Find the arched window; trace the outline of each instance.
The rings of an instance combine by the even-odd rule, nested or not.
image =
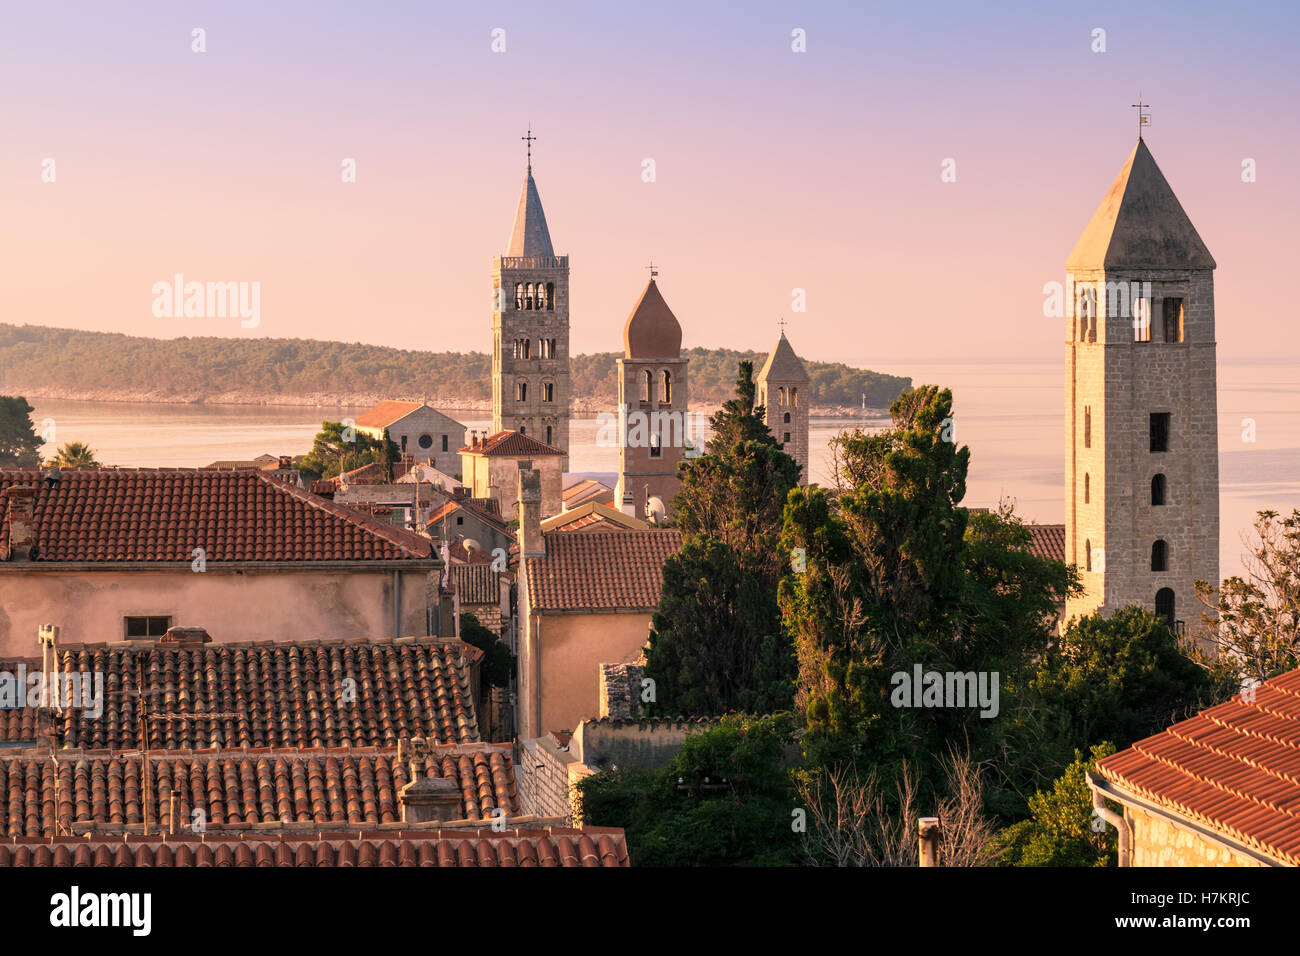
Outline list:
[[[527,401],[527,382],[523,381],[516,382],[517,401],[522,402]]]
[[[531,339],[521,339],[522,358],[526,360],[531,358]]]
[[[1077,306],[1079,318],[1079,342],[1095,342],[1097,326],[1096,319],[1096,290],[1091,287],[1083,287],[1079,292]]]
[[[788,424],[791,422],[791,415],[789,412],[785,412],[783,419],[783,423]]]
[[[550,382],[544,382],[542,385],[542,402],[549,403],[554,401],[554,384]]]
[[[546,295],[547,309],[553,311],[555,307],[555,303],[554,298],[555,294],[554,289],[554,283],[547,283],[546,288]]]
[[[520,310],[524,308],[524,287],[523,283],[516,283],[515,290],[515,295],[516,309]]]
[[[643,390],[642,401],[648,403],[652,401],[653,377],[652,373],[649,369],[643,371]]]
[[[1092,551],[1090,541],[1090,539],[1085,539],[1085,562],[1086,560],[1085,570],[1090,571],[1092,570]]]
[[[543,310],[547,308],[547,295],[546,291],[547,287],[538,282],[537,289],[538,302],[537,307],[539,310]]]
[[[662,404],[672,404],[672,383],[670,371],[662,370]]]
[[[1153,543],[1151,551],[1151,570],[1154,572],[1164,572],[1168,570],[1168,548],[1167,544],[1162,538]]]
[[[546,443],[551,445],[552,441],[552,433],[553,431],[552,426],[548,425],[546,428]]]
[[[1090,503],[1090,474],[1085,473],[1084,490],[1084,503]]]
[[[1166,504],[1166,475],[1158,473],[1151,478],[1151,504],[1154,506],[1162,506]]]
[[[798,405],[798,391],[797,387],[792,387],[790,391],[790,404],[796,408]]]
[[[1163,617],[1170,626],[1174,626],[1175,604],[1175,592],[1168,587],[1159,589],[1155,597],[1155,611],[1158,616]]]
[[[778,392],[779,404],[782,406],[786,405],[786,390],[784,386],[780,386]]]
[[[662,454],[661,438],[656,430],[649,437],[649,458],[660,458]]]
[[[526,427],[521,425],[519,429],[519,433],[522,434],[526,434]]]

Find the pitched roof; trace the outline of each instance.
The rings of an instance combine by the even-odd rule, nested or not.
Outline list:
[[[460,453],[471,453],[490,457],[497,456],[532,456],[547,455],[564,456],[564,451],[518,431],[504,430],[488,436],[478,445],[468,445],[459,449]]]
[[[1031,533],[1031,541],[1028,549],[1035,557],[1063,562],[1065,561],[1065,526],[1061,524],[1042,525],[1038,524],[1027,524],[1026,529]]]
[[[0,516],[7,515],[7,489],[21,485],[35,486],[34,530],[35,562],[143,563],[193,561],[193,549],[203,547],[208,563],[228,561],[326,561],[431,559],[429,539],[368,517],[256,471],[224,471],[197,469],[109,469],[66,470],[52,488],[35,469],[0,469]],[[8,553],[8,520],[0,526],[0,553]]]
[[[554,253],[543,209],[530,166],[523,185],[506,255],[513,257],[553,257]]]
[[[1215,269],[1216,263],[1156,163],[1144,141],[1140,139],[1069,256],[1066,270],[1107,269]]]
[[[202,810],[209,831],[273,824],[315,824],[318,828],[401,823],[398,793],[410,780],[409,765],[394,748],[291,750],[260,749],[150,752],[147,781],[143,776],[144,760],[138,753],[118,754],[107,751],[56,754],[57,764],[46,755],[0,757],[0,826],[5,836],[53,836],[58,832],[101,832],[147,822],[152,833],[168,823],[169,793],[176,790],[181,820],[193,820],[192,810]],[[461,820],[488,820],[499,807],[508,819],[520,815],[509,745],[436,746],[422,759],[423,774],[455,781],[462,797]]]
[[[543,829],[495,831],[477,829],[466,832],[406,828],[332,833],[232,834],[108,837],[13,837],[0,843],[0,867],[53,866],[251,867],[256,866],[328,867],[340,866],[540,867],[628,867],[629,858],[623,829],[590,827],[578,829],[549,827]]]
[[[426,526],[431,533],[440,533],[443,520],[462,510],[467,514],[484,523],[506,534],[511,533],[509,525],[499,515],[488,510],[483,505],[484,499],[459,498],[450,500],[439,506],[431,512]]]
[[[1239,695],[1098,762],[1097,775],[1119,788],[1270,858],[1291,865],[1300,865],[1300,668],[1256,685],[1252,701]]]
[[[452,569],[457,594],[462,605],[482,605],[486,604],[499,605],[501,601],[500,586],[501,572],[494,571],[492,563],[488,562],[454,563]]]
[[[658,606],[662,583],[662,567],[665,559],[681,548],[682,533],[674,528],[612,533],[587,530],[545,533],[546,556],[524,559],[522,574],[526,573],[530,606],[533,612],[632,611],[652,611]]]
[[[355,426],[380,428],[387,427],[423,406],[423,402],[388,400],[380,403],[356,418],[354,422]]]
[[[476,742],[479,736],[467,667],[483,657],[480,650],[453,638],[418,637],[395,639],[327,639],[286,642],[211,643],[200,646],[167,647],[144,641],[59,646],[59,661],[63,672],[103,674],[103,714],[96,718],[91,710],[68,708],[54,723],[62,747],[100,749],[139,748],[139,690],[154,714],[235,714],[231,716],[152,719],[150,745],[159,748],[395,746],[401,737],[423,737],[439,743]],[[36,740],[36,708],[0,709],[0,741]],[[40,670],[39,658],[24,661],[28,675]],[[0,670],[16,674],[18,662],[0,662]]]
[[[630,313],[624,328],[625,358],[676,358],[680,356],[682,333],[681,326],[660,292],[653,277]]]
[[[562,531],[569,532],[586,529],[604,531],[647,530],[652,527],[649,522],[631,515],[627,515],[603,503],[596,501],[588,501],[587,503],[549,518],[541,522],[542,532]]]
[[[784,333],[781,332],[778,341],[773,347],[755,381],[771,381],[801,383],[809,383],[809,378],[801,361],[797,356]]]
[[[591,501],[595,501],[608,505],[612,505],[615,492],[612,487],[596,479],[582,479],[564,489],[562,493],[563,507],[567,510],[575,509]]]

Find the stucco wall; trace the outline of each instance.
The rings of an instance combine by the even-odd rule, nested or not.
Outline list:
[[[301,571],[235,573],[222,571],[21,571],[9,568],[0,570],[0,656],[36,656],[38,625],[58,624],[63,643],[117,641],[125,637],[125,616],[170,616],[174,625],[206,627],[214,641],[283,640],[329,637],[394,637],[393,572]],[[402,572],[402,636],[426,635],[427,570]]]
[[[1260,861],[1231,850],[1205,838],[1191,830],[1179,827],[1166,819],[1129,806],[1125,811],[1128,822],[1133,828],[1133,866],[1191,867],[1196,866],[1264,866]]]
[[[627,662],[637,658],[648,641],[649,612],[638,613],[545,615],[533,616],[532,622],[541,621],[540,648],[541,676],[541,716],[540,733],[575,729],[580,721],[599,714],[599,664],[610,662]]]

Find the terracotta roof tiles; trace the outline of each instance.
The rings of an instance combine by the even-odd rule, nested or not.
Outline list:
[[[662,582],[662,567],[665,559],[681,548],[682,534],[673,528],[614,533],[586,530],[547,533],[545,537],[546,557],[525,559],[526,572],[530,606],[533,612],[611,610],[650,611],[658,607]]]

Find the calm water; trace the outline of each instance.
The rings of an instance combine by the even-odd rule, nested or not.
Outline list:
[[[887,365],[865,360],[859,364],[893,374],[910,375],[915,383],[938,382],[954,391],[957,440],[971,447],[972,457],[966,504],[974,506],[994,505],[1003,495],[1015,500],[1018,511],[1031,521],[1063,522],[1063,378],[1060,363]],[[249,459],[261,454],[306,453],[323,418],[355,417],[366,409],[166,405],[36,400],[34,420],[53,419],[56,442],[85,441],[105,464],[192,467],[223,459]],[[1260,508],[1288,511],[1300,505],[1300,360],[1256,363],[1220,363],[1218,384],[1221,491],[1221,574],[1239,572],[1242,534]],[[596,445],[597,421],[580,417],[571,424],[571,471],[615,472],[618,449]],[[887,419],[870,415],[856,421],[822,420],[811,423],[810,454],[813,481],[827,480],[827,442],[840,430],[851,427],[880,428]],[[491,425],[483,412],[445,410],[472,429]],[[1256,442],[1243,442],[1242,419],[1255,420]]]

